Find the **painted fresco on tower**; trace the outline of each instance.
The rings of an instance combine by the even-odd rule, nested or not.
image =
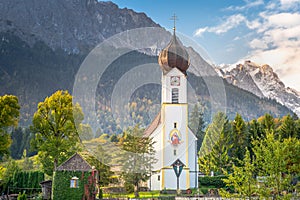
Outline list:
[[[182,139],[181,135],[179,131],[180,130],[174,129],[170,132],[169,137],[169,141],[172,145],[176,146],[182,143],[183,142]]]

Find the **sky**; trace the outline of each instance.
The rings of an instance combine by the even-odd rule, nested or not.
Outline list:
[[[125,8],[132,9],[137,12],[143,12],[154,21],[167,29],[173,29],[173,21],[169,19],[175,14],[179,18],[176,22],[176,30],[181,33],[193,39],[207,52],[212,63],[218,65],[228,64],[233,65],[249,60],[260,65],[265,64],[269,64],[279,76],[286,86],[300,91],[300,0],[195,0],[191,1],[175,0],[111,0],[121,8]]]

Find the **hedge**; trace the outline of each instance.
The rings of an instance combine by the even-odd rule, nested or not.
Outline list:
[[[210,186],[216,188],[222,188],[226,187],[226,185],[222,180],[222,179],[226,179],[226,176],[217,176],[209,177],[211,176],[207,176],[203,177],[199,177],[199,187],[204,186]]]
[[[20,172],[15,172],[10,180],[9,180],[7,185],[5,186],[10,188],[10,193],[18,193],[23,188],[27,188],[25,189],[29,191],[26,193],[34,193],[38,191],[40,191],[41,185],[40,187],[40,182],[44,181],[44,173],[40,171],[18,171]]]

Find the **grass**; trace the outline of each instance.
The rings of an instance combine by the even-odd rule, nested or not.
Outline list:
[[[166,197],[175,196],[175,194],[171,195],[173,194],[161,194],[160,191],[150,191],[148,192],[139,192],[139,198],[149,198]],[[117,194],[103,194],[103,197],[106,198],[121,198],[123,197],[132,198],[136,197],[134,195],[134,193],[121,193]]]

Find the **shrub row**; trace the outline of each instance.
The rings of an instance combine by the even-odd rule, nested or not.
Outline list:
[[[8,182],[6,187],[9,187],[11,193],[17,193],[21,190],[22,192],[22,188],[28,190],[27,193],[33,193],[40,190],[41,187],[40,184],[44,179],[44,173],[40,171],[17,171],[19,172],[15,172]]]
[[[221,180],[226,178],[226,176],[217,176],[209,177],[211,176],[206,176],[204,177],[199,177],[199,184],[200,188],[202,186],[210,186],[216,188],[223,188],[227,185],[222,181],[224,180]]]

